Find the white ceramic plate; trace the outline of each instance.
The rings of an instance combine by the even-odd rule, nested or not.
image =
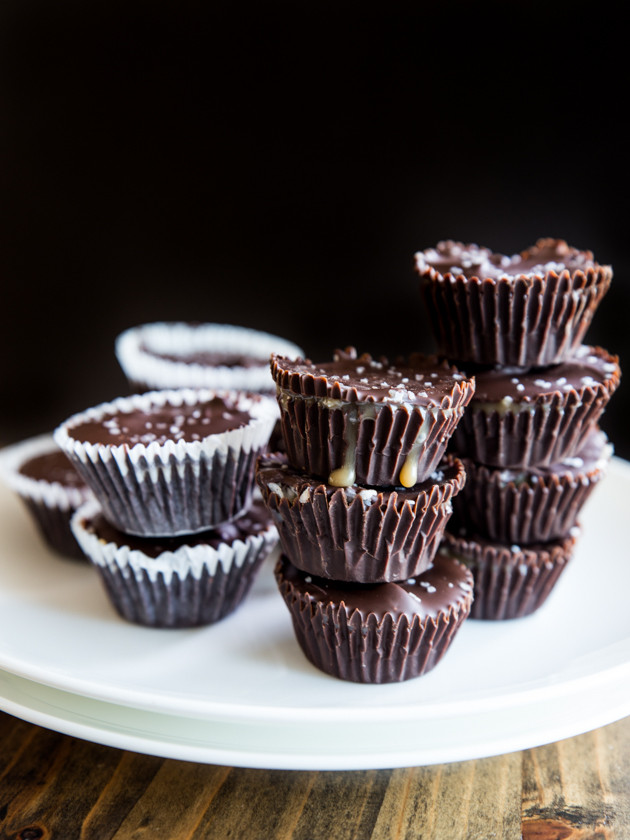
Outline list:
[[[538,745],[583,732],[630,714],[630,612],[626,606],[630,584],[628,498],[630,491],[630,464],[614,458],[608,475],[589,502],[582,516],[583,532],[576,555],[543,608],[531,617],[509,622],[466,622],[442,662],[426,676],[397,685],[367,686],[346,683],[324,675],[308,663],[295,642],[288,613],[276,589],[268,561],[250,597],[240,610],[215,626],[192,630],[154,630],[130,625],[115,615],[92,568],[57,558],[44,548],[18,498],[0,488],[0,669],[0,709],[56,730],[113,746],[175,758],[243,766],[297,769],[353,769],[415,765],[475,758]]]

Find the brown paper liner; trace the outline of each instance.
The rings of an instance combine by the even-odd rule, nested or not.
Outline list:
[[[526,367],[541,367],[557,363],[569,357],[580,344],[602,299],[611,284],[612,272],[608,265],[571,273],[566,270],[537,277],[522,276],[496,280],[424,273],[421,280],[421,289],[439,351],[450,359],[466,362]]]
[[[546,601],[572,557],[578,536],[577,532],[562,539],[521,548],[492,542],[476,536],[467,537],[459,536],[446,532],[437,556],[451,556],[463,562],[472,572],[474,579],[474,600],[470,614],[471,619],[496,620],[506,620],[528,616],[538,610]]]
[[[596,426],[608,403],[614,389],[602,385],[598,387],[585,387],[580,391],[556,392],[548,402],[538,402],[519,411],[487,411],[472,402],[452,435],[450,449],[461,457],[465,457],[484,465],[499,468],[547,467],[564,459],[576,455],[587,436]]]
[[[531,480],[525,472],[520,481],[506,480],[500,471],[476,464],[469,459],[463,459],[467,477],[463,492],[453,502],[454,515],[452,523],[454,531],[460,524],[468,532],[480,534],[495,542],[511,544],[528,544],[545,542],[567,536],[575,525],[580,512],[598,483],[604,478],[607,460],[603,459],[577,474],[539,471]]]
[[[434,479],[410,490],[365,491],[362,487],[335,488],[292,470],[282,455],[259,459],[256,478],[263,498],[277,526],[283,551],[295,566],[310,574],[335,580],[374,583],[404,580],[419,574],[430,566],[452,511],[451,500],[461,489],[465,481],[465,472],[460,461],[452,458],[444,461]]]
[[[289,610],[296,639],[307,659],[317,668],[333,677],[348,681],[374,684],[400,682],[423,675],[436,666],[446,653],[462,623],[469,614],[471,597],[462,605],[442,612],[436,618],[415,616],[410,620],[407,615],[395,615],[388,611],[380,621],[374,613],[363,614],[357,609],[350,611],[343,603],[315,602],[299,593],[284,576],[282,571],[286,558],[281,558],[274,571],[280,592]]]
[[[400,473],[424,422],[425,438],[417,457],[417,483],[427,480],[437,467],[444,454],[448,442],[463,414],[464,407],[445,409],[436,408],[411,411],[402,408],[392,409],[389,405],[376,406],[373,417],[350,404],[341,408],[329,408],[324,401],[306,399],[296,395],[283,399],[280,403],[282,435],[288,459],[292,466],[304,472],[327,480],[333,471],[343,468],[348,461],[353,465],[353,483],[374,487],[390,487],[400,485]]]

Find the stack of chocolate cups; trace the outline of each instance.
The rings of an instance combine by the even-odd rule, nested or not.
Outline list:
[[[476,379],[476,391],[450,442],[450,449],[462,459],[467,475],[465,489],[454,502],[455,511],[438,553],[462,560],[474,574],[475,598],[470,617],[481,619],[510,619],[532,614],[544,603],[573,555],[580,532],[578,514],[595,486],[603,477],[613,449],[597,424],[621,377],[618,359],[601,348],[582,344],[584,335],[613,275],[610,266],[597,265],[591,252],[577,250],[561,240],[543,239],[519,255],[508,257],[477,246],[448,241],[416,255],[416,267],[440,353]]]
[[[436,552],[452,510],[452,500],[462,489],[466,475],[459,458],[444,458],[446,446],[472,396],[475,381],[433,357],[414,356],[395,365],[348,348],[336,353],[332,362],[320,363],[272,354],[271,371],[276,384],[284,451],[259,458],[256,475],[261,494],[278,528],[282,553],[275,569],[277,584],[290,613],[297,641],[311,663],[329,675],[360,683],[398,682],[425,674],[440,661],[470,610],[472,599],[472,575],[461,562],[449,557],[436,558]]]
[[[119,398],[73,415],[55,430],[54,440],[71,461],[94,497],[76,510],[70,522],[74,536],[98,573],[112,606],[126,620],[151,627],[188,627],[211,624],[233,612],[245,599],[266,556],[277,545],[277,532],[264,505],[253,498],[255,461],[266,450],[277,416],[277,405],[271,397],[237,391],[181,389],[148,392]]]

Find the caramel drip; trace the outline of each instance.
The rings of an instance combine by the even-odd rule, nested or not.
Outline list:
[[[328,478],[328,484],[338,487],[347,487],[354,484],[356,476],[356,450],[358,434],[359,418],[359,412],[356,405],[346,405],[343,410],[346,431],[345,444],[344,462],[342,466],[332,471]],[[367,413],[364,409],[364,414]]]
[[[416,438],[406,458],[399,475],[399,481],[402,486],[406,488],[413,487],[417,482],[419,456],[422,447],[428,435],[431,423],[429,413],[427,413],[424,418]]]

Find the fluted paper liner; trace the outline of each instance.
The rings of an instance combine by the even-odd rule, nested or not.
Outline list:
[[[493,279],[450,274],[442,275],[417,257],[417,266],[421,279],[421,290],[439,351],[452,360],[509,366],[541,367],[557,363],[569,357],[581,343],[599,305],[610,286],[612,275],[611,266],[599,266],[571,272],[566,269],[559,272],[549,271],[537,276],[525,275]]]
[[[37,480],[19,472],[20,467],[29,460],[59,449],[51,434],[44,434],[18,442],[0,450],[0,475],[5,484],[13,490],[22,500],[31,514],[44,541],[56,552],[66,557],[84,560],[84,556],[72,533],[70,526],[70,519],[74,511],[93,496],[88,487],[66,486],[56,481]]]
[[[551,395],[523,405],[515,403],[508,408],[490,408],[472,401],[454,432],[450,442],[450,450],[462,457],[468,457],[480,464],[497,468],[547,467],[564,459],[576,455],[587,436],[596,426],[620,380],[619,366],[604,383],[596,383],[569,391],[556,391]]]
[[[239,390],[272,393],[274,384],[269,371],[269,357],[273,351],[289,356],[301,356],[303,352],[300,347],[283,338],[250,328],[216,323],[191,324],[183,322],[156,322],[133,327],[123,332],[116,339],[115,350],[118,361],[132,387],[144,390],[187,388],[206,388],[216,390]],[[143,350],[144,346],[158,353],[184,357],[201,352],[239,354],[260,360],[260,364],[247,366],[210,365],[170,358],[161,358]]]
[[[396,615],[388,611],[381,620],[373,613],[363,614],[359,609],[349,610],[343,602],[337,603],[319,601],[315,602],[300,593],[282,574],[282,557],[274,567],[277,584],[290,613],[296,639],[306,658],[317,668],[333,677],[348,681],[374,684],[400,682],[423,675],[436,666],[446,653],[463,622],[469,614],[472,591],[467,599],[443,611],[435,618],[416,615],[410,620],[406,614]]]
[[[343,471],[352,477],[346,484],[355,483],[372,487],[390,487],[408,483],[401,481],[401,470],[411,467],[415,479],[412,484],[423,482],[434,472],[443,456],[448,442],[474,392],[474,379],[461,376],[449,397],[445,397],[440,405],[427,406],[341,400],[335,397],[337,383],[329,385],[326,377],[293,374],[291,370],[283,368],[281,359],[272,356],[271,370],[277,385],[282,437],[289,462],[295,468],[328,481],[335,471]]]
[[[490,542],[475,536],[459,536],[446,532],[438,553],[457,558],[470,569],[474,578],[474,600],[470,614],[470,619],[505,620],[525,617],[537,611],[546,601],[572,557],[579,534],[579,529],[576,525],[572,534],[562,539],[531,546],[508,545]]]
[[[180,546],[174,551],[166,551],[157,557],[152,557],[137,549],[132,549],[123,542],[117,543],[103,540],[85,526],[100,509],[98,503],[93,500],[80,507],[71,519],[71,526],[78,542],[98,573],[108,600],[121,617],[131,622],[154,627],[191,627],[215,623],[233,612],[246,599],[261,566],[278,541],[277,531],[272,524],[265,530],[215,547],[208,545]]]
[[[519,480],[506,479],[501,471],[477,464],[469,459],[463,459],[467,480],[463,491],[453,502],[454,514],[453,521],[462,524],[468,531],[478,533],[493,541],[511,544],[541,543],[567,536],[575,525],[581,511],[597,484],[604,478],[613,447],[607,445],[601,459],[590,468],[576,473],[539,472],[531,481],[525,471]]]
[[[251,503],[256,458],[266,447],[276,419],[276,408],[272,397],[239,392],[183,389],[175,391],[160,391],[120,398],[74,415],[54,431],[55,440],[68,455],[101,504],[104,515],[115,527],[124,532],[141,536],[171,536],[202,531],[238,517]],[[247,426],[208,436],[200,441],[188,441],[114,446],[84,442],[73,438],[73,428],[87,420],[98,420],[121,413],[143,410],[153,405],[195,405],[216,397],[226,399],[252,416]]]
[[[395,490],[367,490],[358,486],[347,488],[333,488],[307,476],[299,478],[297,492],[277,478],[279,470],[289,469],[285,457],[277,455],[259,459],[256,477],[262,496],[278,528],[282,550],[296,567],[308,573],[335,580],[374,583],[404,580],[421,573],[430,566],[452,511],[451,501],[465,483],[465,472],[460,461],[452,458],[442,463],[434,481],[400,493]]]

